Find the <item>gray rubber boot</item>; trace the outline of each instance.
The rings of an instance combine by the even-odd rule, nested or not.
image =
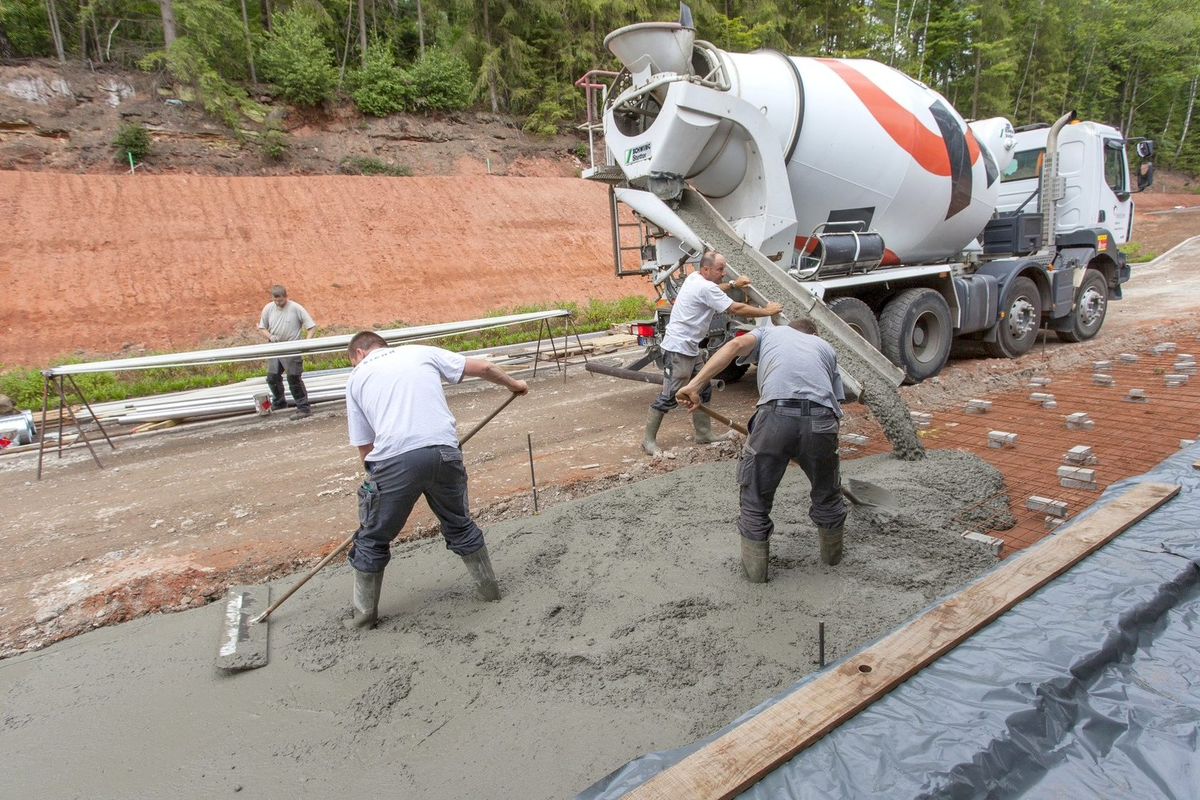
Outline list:
[[[488,602],[501,600],[501,594],[491,562],[486,544],[477,551],[471,554],[460,556],[476,583],[476,591],[480,598]]]
[[[353,618],[342,621],[345,627],[350,630],[375,628],[378,612],[378,607],[384,572],[366,573],[354,569],[353,598]]]
[[[843,543],[844,525],[836,528],[818,528],[820,543],[820,553],[821,561],[828,565],[836,565],[841,561],[843,552]]]
[[[729,440],[733,438],[733,432],[729,431],[721,435],[714,435],[712,429],[711,418],[699,410],[692,412],[692,419],[696,434],[696,443],[703,444]]]
[[[767,578],[769,555],[769,540],[761,541],[751,540],[739,535],[741,546],[742,572],[747,581],[754,583],[767,583]]]
[[[665,412],[650,408],[648,415],[642,445],[643,451],[652,456],[659,455],[662,453],[662,449],[658,446],[656,439],[659,429],[665,416]]]

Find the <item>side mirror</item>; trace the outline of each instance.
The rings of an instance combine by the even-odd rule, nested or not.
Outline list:
[[[1154,141],[1148,139],[1137,142],[1135,149],[1139,157],[1146,159],[1151,157],[1154,152]]]
[[[1138,171],[1137,180],[1138,192],[1144,191],[1153,184],[1154,166],[1152,162],[1143,162],[1140,166]]]

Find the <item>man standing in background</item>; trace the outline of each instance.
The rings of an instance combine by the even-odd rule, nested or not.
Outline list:
[[[312,318],[303,306],[288,299],[286,289],[281,285],[273,285],[270,291],[272,299],[263,309],[258,327],[259,334],[271,342],[299,341],[303,330],[306,338],[312,338],[316,327]],[[311,413],[306,387],[302,379],[303,363],[302,356],[268,359],[266,380],[272,395],[272,411],[287,408],[284,395],[282,373],[286,372],[289,388],[296,405],[296,410],[289,419],[296,420],[308,417]]]

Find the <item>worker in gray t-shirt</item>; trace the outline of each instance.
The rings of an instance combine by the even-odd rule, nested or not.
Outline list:
[[[745,317],[773,316],[783,310],[780,304],[772,302],[761,308],[732,300],[725,292],[728,288],[746,288],[751,282],[744,275],[729,283],[723,282],[727,259],[721,254],[711,250],[702,256],[696,271],[687,276],[676,297],[661,345],[664,358],[664,377],[663,388],[652,403],[649,411],[642,444],[643,451],[652,456],[662,452],[655,439],[665,415],[676,406],[675,394],[704,364],[706,353],[701,352],[699,345],[707,336],[713,316],[717,313],[728,313]],[[722,437],[713,435],[709,418],[698,412],[693,414],[696,442],[701,444],[719,441]],[[704,402],[708,401],[712,391],[705,387]]]
[[[831,566],[840,562],[846,509],[840,490],[838,438],[844,393],[834,349],[817,335],[812,321],[802,318],[785,327],[761,327],[726,344],[676,397],[680,405],[693,410],[700,401],[701,387],[736,358],[756,361],[760,397],[737,470],[740,512],[738,521],[744,576],[752,582],[766,582],[770,537],[774,529],[770,515],[776,491],[790,460],[796,460],[811,483],[809,516],[818,528],[821,560]]]
[[[260,317],[258,332],[270,342],[282,342],[299,340],[303,331],[305,338],[311,338],[316,330],[315,322],[303,306],[288,299],[285,287],[277,285],[271,287],[272,301],[265,306]],[[309,416],[311,411],[306,388],[302,379],[303,363],[302,356],[268,359],[266,380],[272,395],[272,410],[286,409],[281,372],[286,372],[289,388],[298,409],[289,418],[295,420]]]

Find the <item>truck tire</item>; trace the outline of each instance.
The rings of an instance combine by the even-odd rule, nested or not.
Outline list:
[[[1088,268],[1077,291],[1076,304],[1070,316],[1071,325],[1069,329],[1055,331],[1061,341],[1072,343],[1080,342],[1092,339],[1099,331],[1104,321],[1107,307],[1107,283],[1102,273]]]
[[[927,288],[910,288],[898,292],[882,310],[879,320],[882,353],[905,372],[905,383],[918,383],[939,373],[948,359],[953,336],[949,307],[944,299],[937,291]]]
[[[852,328],[877,351],[881,349],[881,339],[879,325],[872,310],[865,302],[853,297],[842,297],[831,300],[828,304],[828,308]]]
[[[1029,351],[1036,341],[1040,326],[1042,313],[1041,296],[1032,279],[1022,276],[1011,281],[1001,306],[1003,315],[997,324],[997,336],[995,342],[985,342],[985,349],[991,356],[1001,358],[1015,358]]]

